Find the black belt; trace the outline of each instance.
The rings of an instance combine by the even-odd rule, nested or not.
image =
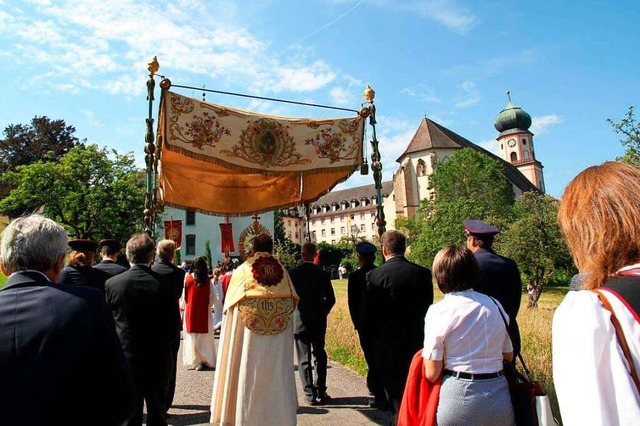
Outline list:
[[[491,379],[503,376],[503,372],[499,371],[494,373],[485,373],[475,374],[463,372],[458,372],[444,369],[443,374],[449,375],[460,379],[477,380],[482,380]]]

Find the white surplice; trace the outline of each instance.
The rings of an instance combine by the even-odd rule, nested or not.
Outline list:
[[[590,291],[583,290],[569,292],[554,314],[552,333],[553,357],[553,378],[564,425],[640,425],[640,396],[630,375],[626,360],[621,350],[608,312],[602,306],[596,294]],[[640,324],[618,298],[604,291],[623,329],[636,369],[640,372]]]
[[[284,331],[276,335],[262,335],[252,332],[244,326],[236,305],[229,309],[224,316],[218,348],[218,360],[214,378],[210,421],[215,425],[232,426],[275,425],[282,426],[295,425],[298,404],[294,373],[293,350],[293,331],[292,320]]]

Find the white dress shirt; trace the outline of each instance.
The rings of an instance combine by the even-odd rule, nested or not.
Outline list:
[[[472,290],[447,293],[444,299],[430,307],[425,318],[425,333],[423,355],[424,359],[437,360],[444,360],[444,369],[475,374],[492,373],[502,370],[503,353],[513,352],[513,348],[504,323],[503,316],[509,322],[508,315],[490,297]]]

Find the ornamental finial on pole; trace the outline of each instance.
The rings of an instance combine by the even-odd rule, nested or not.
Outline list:
[[[373,103],[375,96],[375,91],[371,88],[369,84],[367,84],[364,92],[363,95],[365,98],[369,103]]]
[[[159,63],[157,59],[157,56],[154,56],[151,62],[148,63],[148,70],[150,74],[151,77],[153,77],[158,71],[160,67]]]

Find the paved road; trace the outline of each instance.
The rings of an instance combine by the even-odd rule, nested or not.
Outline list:
[[[298,425],[339,425],[343,426],[360,425],[386,425],[389,421],[388,413],[369,408],[366,404],[368,399],[365,379],[356,373],[330,361],[327,378],[328,388],[327,392],[332,398],[327,405],[319,406],[310,406],[305,404],[298,377],[296,372],[296,384],[300,406],[297,412]],[[214,371],[203,371],[187,370],[179,359],[176,394],[173,405],[169,413],[169,425],[207,425],[209,420],[209,412]]]

